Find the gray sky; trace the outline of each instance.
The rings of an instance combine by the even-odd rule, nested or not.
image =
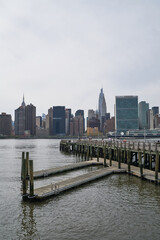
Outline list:
[[[72,109],[73,115],[77,109],[84,109],[86,117],[88,109],[95,109],[98,105],[98,98],[101,86],[103,86],[108,112],[114,113],[115,95],[138,95],[140,101],[144,100],[150,103],[150,107],[159,106],[160,98],[160,0],[44,0],[0,0],[0,88],[1,92],[0,97],[0,112],[4,111],[11,114],[14,120],[14,110],[18,108],[22,102],[23,92],[27,104],[33,103],[37,109],[37,115],[41,115],[41,113],[47,113],[49,107],[53,106],[62,105]]]

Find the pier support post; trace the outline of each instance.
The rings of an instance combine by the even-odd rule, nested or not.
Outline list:
[[[120,170],[121,166],[121,149],[117,149],[118,155],[118,167]]]
[[[155,165],[155,179],[156,185],[158,182],[158,178],[159,164],[159,154],[157,150],[156,152]]]
[[[104,145],[103,149],[104,159],[104,167],[106,167],[107,166],[106,161],[106,147]]]
[[[34,185],[33,172],[33,160],[29,160],[29,165],[30,175],[29,173],[30,178],[29,176],[30,182],[30,197],[33,197],[34,195]]]
[[[140,170],[140,176],[143,177],[143,169],[142,158],[142,154],[139,150],[138,155],[138,157]]]
[[[22,166],[23,164],[22,171],[22,176],[23,190],[23,196],[24,198],[27,193],[27,168],[26,163],[27,163],[25,158],[23,158],[22,161]]]
[[[130,166],[131,158],[131,154],[130,150],[127,150],[127,156],[128,170],[129,174],[131,170]]]
[[[97,147],[97,162],[99,162],[99,144]]]
[[[109,154],[110,166],[112,166],[112,148],[110,146],[109,150]]]
[[[26,175],[28,178],[29,174],[29,152],[26,152]]]
[[[24,175],[24,161],[23,161],[25,158],[25,152],[22,152],[22,156],[21,167],[21,181],[23,179]]]

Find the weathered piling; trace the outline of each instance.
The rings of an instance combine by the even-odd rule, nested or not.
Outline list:
[[[31,198],[34,197],[34,185],[33,170],[33,160],[29,160],[29,169],[30,171],[29,175],[30,185],[30,190],[29,195]]]

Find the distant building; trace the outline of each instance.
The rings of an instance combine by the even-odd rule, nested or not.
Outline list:
[[[159,107],[157,106],[153,106],[155,107],[152,107],[153,112],[153,116],[157,115],[158,113],[159,115]]]
[[[11,136],[12,132],[12,124],[11,115],[9,114],[3,113],[1,114],[0,115],[0,135],[7,136]]]
[[[70,121],[70,134],[68,135],[73,136],[78,136],[76,137],[80,136],[83,136],[83,128],[84,120],[83,116],[79,115],[78,116],[72,117]]]
[[[126,131],[133,129],[139,129],[138,114],[138,96],[116,96],[115,111],[116,115],[115,116],[115,129],[118,134],[119,134],[122,132],[126,133]]]
[[[51,135],[65,135],[65,107],[63,106],[53,106],[53,134]]]
[[[24,136],[25,134],[25,106],[26,106],[24,101],[24,97],[23,96],[23,101],[21,105],[18,109],[15,110],[15,135],[18,136]]]
[[[83,134],[85,131],[85,123],[84,114],[84,110],[83,110],[80,109],[76,111],[75,116],[76,117],[77,117],[81,116],[83,119]]]
[[[152,130],[153,128],[154,130],[154,123],[153,110],[151,109],[149,109],[147,113],[147,119],[148,125],[148,129]]]
[[[91,110],[88,110],[88,120],[93,119],[91,118],[96,118],[96,114],[94,110],[93,109],[89,109]]]
[[[70,133],[70,127],[71,113],[71,109],[66,109],[65,116],[65,125],[66,135],[68,136]]]
[[[36,127],[41,128],[42,128],[42,117],[41,116],[37,116],[36,119]]]
[[[149,103],[144,102],[146,101],[141,101],[138,106],[139,123],[139,129],[147,129],[148,127],[147,119],[147,115],[149,108]]]
[[[154,128],[160,128],[160,115],[158,114],[157,113],[154,117]]]
[[[106,103],[103,91],[103,89],[102,87],[100,94],[99,94],[98,109],[98,113],[100,121],[100,131],[102,132],[104,131],[103,126],[104,128],[104,123],[106,119],[106,114],[107,110]]]
[[[106,120],[105,125],[105,131],[106,133],[110,132],[114,132],[115,130],[115,117],[113,117],[111,118]]]
[[[21,105],[18,109],[15,110],[15,135],[19,136],[23,136],[28,135],[35,136],[36,134],[36,107],[31,104],[26,106],[25,101],[24,103],[24,98],[23,96],[23,101]]]

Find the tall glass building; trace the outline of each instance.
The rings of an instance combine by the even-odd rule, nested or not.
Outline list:
[[[146,101],[141,101],[139,104],[138,112],[139,116],[139,129],[147,129],[148,127],[147,116],[149,108],[149,103],[144,102]]]
[[[138,116],[138,96],[116,96],[115,102],[115,127],[117,134],[120,134],[122,132],[126,133],[126,131],[133,129],[139,129]]]
[[[53,135],[65,135],[65,107],[63,106],[54,106],[53,109]]]
[[[100,131],[103,131],[103,125],[105,121],[106,113],[107,112],[106,103],[103,91],[103,89],[102,87],[100,94],[99,94],[98,109],[98,113],[100,121]]]

